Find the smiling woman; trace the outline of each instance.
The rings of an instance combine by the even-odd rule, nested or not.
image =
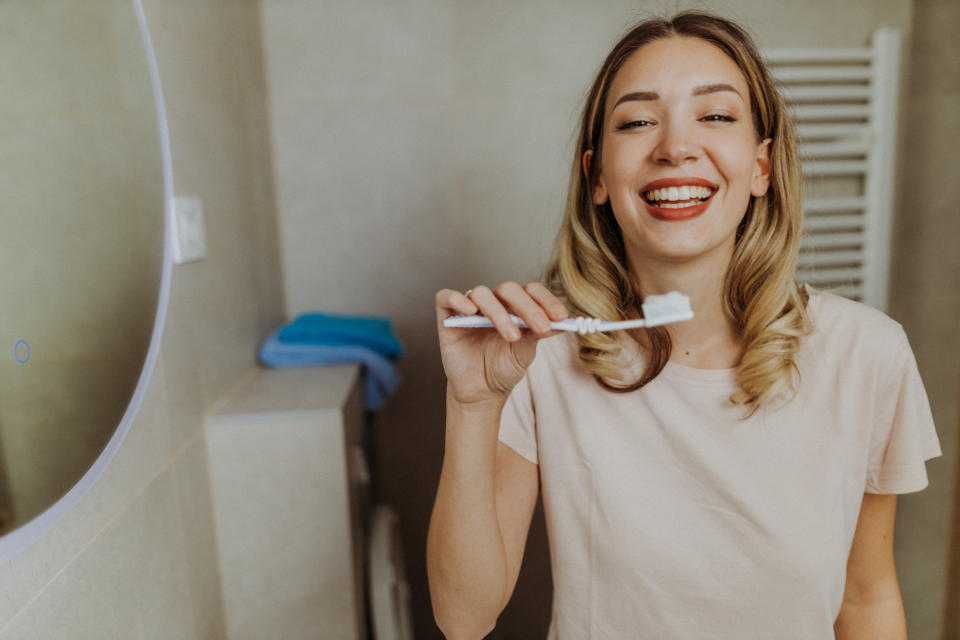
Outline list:
[[[580,362],[610,389],[636,390],[654,378],[669,359],[699,367],[724,368],[738,364],[739,389],[733,396],[734,402],[755,407],[791,387],[794,373],[792,356],[809,324],[804,312],[804,295],[794,278],[802,215],[799,165],[793,130],[782,100],[749,37],[735,24],[725,28],[690,13],[676,18],[671,26],[654,20],[624,39],[611,53],[595,81],[581,127],[579,159],[570,186],[578,193],[570,198],[549,278],[555,289],[566,289],[574,306],[598,309],[598,315],[620,312],[642,293],[679,288],[677,283],[662,281],[662,267],[681,261],[715,277],[684,284],[699,298],[696,288],[706,288],[702,297],[714,300],[705,335],[691,337],[689,327],[653,331],[636,337],[653,352],[640,379],[628,384],[611,384],[606,378],[620,378],[607,355],[619,348],[609,337],[599,336],[581,342]],[[679,208],[668,188],[687,186],[710,189],[706,202]],[[609,301],[602,293],[611,289],[629,292],[623,301]],[[589,275],[576,266],[588,258],[602,268]],[[672,350],[671,345],[687,337],[697,344]],[[621,270],[604,256],[615,256],[631,273]],[[671,202],[651,202],[651,195]]]
[[[573,164],[566,211],[546,282],[473,288],[468,295],[444,289],[436,297],[440,348],[448,381],[445,458],[428,537],[428,570],[436,620],[448,637],[479,637],[491,630],[516,585],[532,512],[541,488],[551,551],[555,599],[548,638],[625,637],[851,638],[905,637],[905,621],[893,561],[894,494],[918,491],[927,485],[924,461],[941,454],[925,393],[907,339],[899,325],[878,311],[795,281],[801,220],[800,171],[790,119],[754,44],[740,26],[716,16],[688,11],[669,20],[651,19],[634,27],[610,52],[588,94]],[[571,314],[618,320],[641,316],[643,297],[675,290],[688,295],[695,314],[692,321],[619,333],[554,336],[548,325]],[[469,331],[443,326],[448,315],[477,313],[489,317],[497,330]],[[507,313],[520,316],[531,331],[519,333]]]
[[[696,38],[676,37],[654,41],[636,52],[618,72],[607,97],[606,127],[593,199],[597,207],[610,203],[622,231],[632,272],[642,274],[651,263],[719,251],[718,260],[725,262],[751,196],[763,197],[769,185],[768,138],[760,141],[750,118],[749,93],[745,78],[731,58],[720,54],[716,46]],[[593,150],[584,152],[585,171],[593,159]],[[680,226],[662,223],[694,220],[698,222]],[[709,206],[716,214],[702,217]],[[642,87],[658,87],[657,91],[637,90]],[[701,190],[693,198],[689,188]]]

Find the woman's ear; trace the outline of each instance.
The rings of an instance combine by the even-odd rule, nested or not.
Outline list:
[[[770,184],[770,149],[772,138],[766,138],[758,145],[750,191],[753,196],[760,197],[766,194]]]
[[[598,176],[595,184],[589,184],[591,191],[594,204],[599,206],[605,204],[608,199],[608,194],[603,181],[602,175]],[[590,181],[590,170],[593,154],[593,150],[586,150],[582,157],[582,168],[585,180]]]

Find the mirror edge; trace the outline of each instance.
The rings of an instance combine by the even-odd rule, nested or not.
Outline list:
[[[172,233],[173,179],[168,127],[157,63],[150,34],[141,0],[130,0],[139,28],[149,70],[157,122],[163,179],[164,240],[162,268],[156,314],[147,355],[132,397],[116,429],[104,449],[87,471],[74,486],[55,503],[33,519],[0,538],[0,565],[41,538],[75,507],[99,479],[123,442],[140,407],[156,366],[168,306],[172,265]]]

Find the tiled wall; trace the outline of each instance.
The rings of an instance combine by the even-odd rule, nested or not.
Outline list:
[[[911,0],[786,2],[765,0],[608,2],[603,3],[418,0],[396,4],[362,1],[262,0],[285,282],[289,313],[313,309],[391,315],[408,350],[400,366],[407,381],[378,418],[381,497],[399,509],[413,591],[417,638],[438,638],[429,605],[424,562],[426,530],[442,459],[443,380],[436,340],[433,294],[442,287],[460,288],[535,277],[550,248],[563,205],[573,131],[581,97],[607,50],[630,22],[651,12],[703,7],[734,18],[752,30],[762,47],[866,45],[878,25],[901,26],[907,58],[911,52]],[[932,488],[900,499],[896,540],[898,563],[911,637],[933,638],[939,625],[949,483],[956,418],[956,364],[942,354],[955,354],[956,285],[933,253],[922,253],[927,237],[941,244],[956,236],[939,230],[952,214],[942,203],[950,196],[930,182],[921,195],[913,191],[900,210],[891,314],[906,324],[937,412],[945,457],[928,465]],[[534,522],[516,595],[499,621],[494,637],[534,637],[544,629],[549,615],[550,583],[545,536],[539,514]],[[921,98],[922,117],[903,116],[901,166],[935,183],[950,154],[928,156],[908,132],[946,130],[951,109],[934,96]],[[926,63],[922,77],[936,84],[941,66]],[[907,230],[918,206],[924,208],[921,225]],[[921,52],[947,44],[922,37]],[[897,291],[927,283],[905,297]],[[955,346],[938,352],[942,340]],[[934,326],[925,321],[936,311]]]
[[[256,343],[269,328],[283,319],[283,301],[265,104],[259,14],[256,2],[225,0],[145,0],[168,109],[176,193],[202,197],[205,207],[208,258],[173,268],[171,299],[158,365],[153,373],[143,405],[117,455],[88,495],[46,536],[0,567],[0,638],[223,638],[224,626],[202,425],[204,415],[254,360]]]

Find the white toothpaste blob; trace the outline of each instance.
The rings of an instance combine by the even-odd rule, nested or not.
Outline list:
[[[685,319],[692,318],[693,314],[689,298],[685,295],[676,291],[672,291],[666,294],[646,296],[641,304],[644,316],[650,326],[669,323],[681,318]]]

